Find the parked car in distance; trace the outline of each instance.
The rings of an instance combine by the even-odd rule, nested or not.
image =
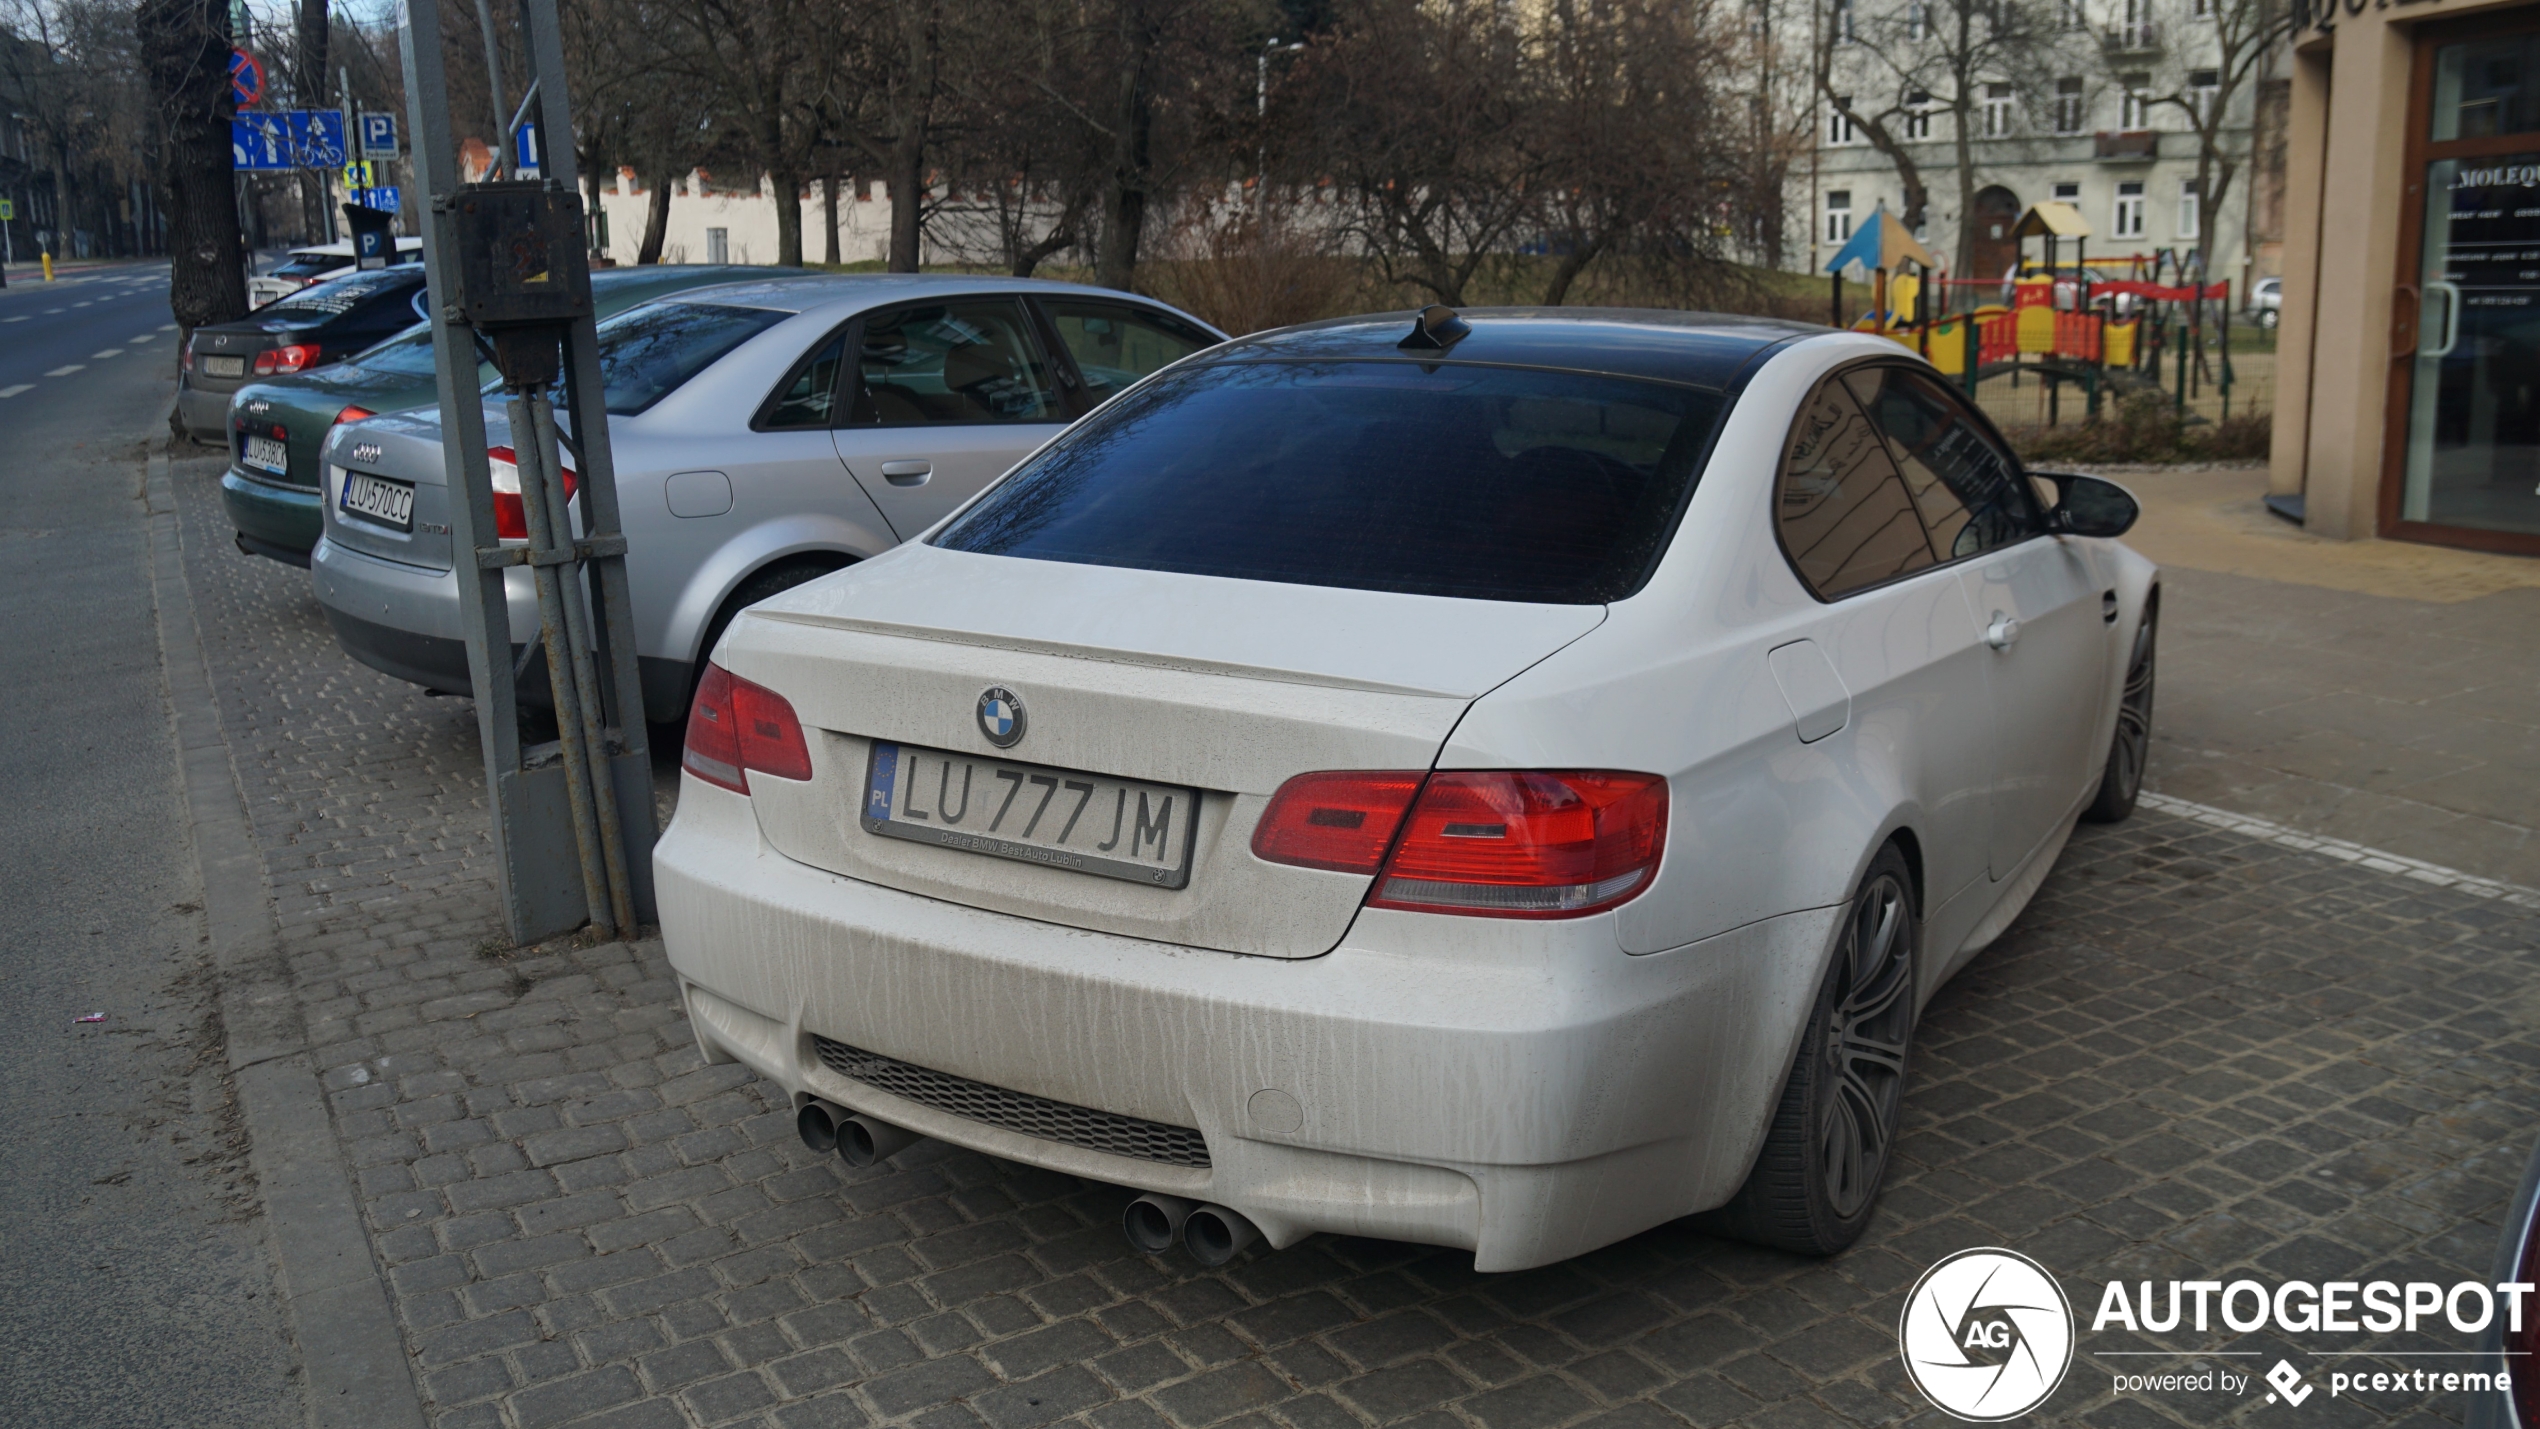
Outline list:
[[[228,416],[231,464],[222,479],[223,501],[241,550],[305,567],[319,535],[320,443],[335,423],[436,404],[436,369],[429,325],[419,324],[339,364],[292,376],[250,382],[231,395]],[[595,316],[602,319],[668,293],[719,283],[786,276],[800,271],[727,265],[662,265],[598,270],[591,275]],[[479,365],[480,383],[495,378],[490,364]]]
[[[2540,1314],[2527,1307],[2518,1315],[2492,1314],[2480,1335],[2475,1368],[2501,1387],[2471,1393],[2465,1429],[2540,1429]],[[2517,1190],[2505,1213],[2491,1284],[2540,1284],[2540,1143],[2535,1143]]]
[[[309,286],[356,271],[354,245],[348,240],[289,249],[283,261],[267,272],[249,278],[248,295],[251,308],[259,308]],[[421,237],[400,237],[395,240],[399,262],[420,262],[422,251]]]
[[[2255,280],[2250,286],[2247,307],[2252,318],[2263,328],[2272,329],[2280,324],[2282,301],[2282,279],[2278,277],[2266,277]]]
[[[426,274],[418,263],[354,273],[313,286],[273,302],[242,319],[196,328],[181,351],[177,414],[188,435],[202,442],[226,441],[229,401],[241,387],[258,378],[291,375],[337,363],[412,326],[422,315]]]
[[[2113,482],[2026,472],[1986,417],[1926,363],[1877,337],[1696,313],[1433,309],[1251,335],[1152,376],[1050,444],[925,538],[751,606],[723,633],[687,721],[679,806],[653,860],[664,944],[707,1058],[737,1061],[790,1094],[804,1140],[862,1165],[922,1137],[1136,1190],[1123,1229],[1144,1250],[1183,1244],[1205,1264],[1321,1231],[1465,1248],[1483,1272],[1541,1266],[1699,1211],[1720,1231],[1806,1254],[1839,1251],[1866,1227],[1897,1135],[1918,1010],[2028,903],[2080,818],[2123,819],[2140,791],[2153,694],[2157,570],[2118,541],[2138,509]]]
[[[647,717],[672,723],[686,714],[695,669],[735,611],[789,586],[888,549],[927,528],[1125,382],[1224,339],[1216,330],[1148,299],[1065,283],[949,275],[859,275],[771,280],[688,291],[629,310],[600,325],[600,348]],[[445,693],[469,693],[438,412],[420,410],[336,426],[324,442],[323,535],[311,555],[314,591],[340,643],[360,661]],[[534,585],[518,566],[508,584],[513,643],[525,652],[538,634]],[[517,488],[504,402],[487,400],[496,492]],[[496,499],[504,539],[523,538],[516,500],[506,508]],[[545,679],[532,673],[521,684],[524,700],[544,700]]]

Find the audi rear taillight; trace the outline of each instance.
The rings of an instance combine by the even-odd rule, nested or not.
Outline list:
[[[320,350],[318,343],[282,345],[257,354],[252,371],[258,376],[296,373],[316,363]]]
[[[370,410],[357,405],[347,405],[334,418],[333,425],[339,425],[372,417],[376,414]]]
[[[1667,801],[1666,781],[1655,775],[1608,771],[1340,772],[1300,775],[1280,787],[1256,829],[1252,851],[1266,861],[1375,875],[1370,906],[1482,916],[1540,918],[1579,916],[1617,906],[1645,889],[1663,854]]]
[[[528,539],[528,531],[515,450],[507,446],[497,446],[488,449],[497,537],[509,539]],[[577,490],[576,472],[567,464],[562,472],[566,500],[572,500]]]
[[[709,662],[697,689],[687,725],[682,762],[684,769],[709,783],[748,795],[748,774],[754,772],[802,782],[813,777],[804,731],[789,701],[778,694]]]

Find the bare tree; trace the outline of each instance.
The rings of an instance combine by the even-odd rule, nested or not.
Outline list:
[[[143,0],[135,20],[164,157],[165,187],[169,196],[172,313],[181,329],[180,343],[198,326],[242,317],[247,311],[243,250],[235,205],[228,131],[233,108],[228,69],[231,49],[228,6],[225,0]]]
[[[2212,67],[2189,65],[2174,68],[2169,77],[2179,81],[2165,93],[2143,95],[2149,104],[2175,109],[2186,117],[2197,143],[2196,190],[2199,204],[2198,249],[2201,271],[2209,272],[2218,225],[2211,220],[2219,212],[2244,156],[2233,153],[2225,133],[2236,99],[2291,31],[2294,10],[2282,0],[2209,0],[2208,17],[2212,27]]]

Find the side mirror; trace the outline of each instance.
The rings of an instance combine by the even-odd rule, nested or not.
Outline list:
[[[2134,525],[2142,512],[2138,501],[2120,485],[2099,477],[2072,473],[2036,472],[2035,476],[2055,484],[2059,497],[2048,515],[2049,528],[2058,533],[2092,537],[2120,537]]]

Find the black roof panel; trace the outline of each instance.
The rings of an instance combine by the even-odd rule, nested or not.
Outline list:
[[[1399,347],[1418,314],[1412,311],[1354,316],[1255,334],[1220,346],[1194,360],[1205,363],[1252,360],[1385,360],[1498,364],[1613,374],[1724,389],[1759,351],[1786,341],[1825,332],[1823,328],[1777,320],[1671,310],[1563,307],[1458,309],[1473,331],[1444,352]]]

